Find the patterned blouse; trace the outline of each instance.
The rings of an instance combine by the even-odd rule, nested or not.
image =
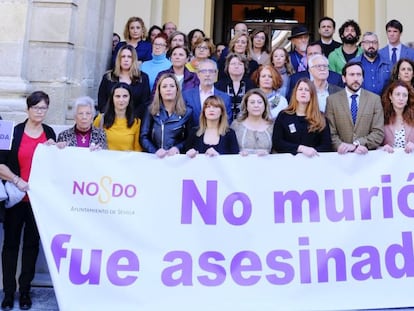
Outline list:
[[[108,149],[107,140],[106,136],[105,131],[99,128],[92,126],[92,128],[90,136],[89,146],[93,143],[96,145],[100,145],[102,149]],[[75,130],[75,126],[72,127],[59,133],[57,141],[59,142],[63,142],[63,141],[67,142],[67,146],[73,146],[78,147],[76,134]]]
[[[252,130],[246,127],[242,122],[236,120],[231,124],[231,128],[235,131],[240,151],[246,151],[251,154],[256,153],[257,150],[267,150],[270,154],[272,146],[272,142],[273,124],[269,123],[268,127],[263,131]]]

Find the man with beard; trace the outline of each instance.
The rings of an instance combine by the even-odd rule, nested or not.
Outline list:
[[[384,87],[388,84],[390,77],[392,69],[392,63],[387,59],[381,56],[378,52],[379,45],[378,38],[376,34],[372,32],[367,32],[363,34],[362,44],[363,54],[358,56],[351,60],[355,62],[361,62],[363,68],[365,73],[364,80],[362,87],[365,89],[375,93],[381,95]]]
[[[289,52],[290,62],[294,68],[295,72],[299,72],[306,71],[307,69],[306,49],[309,42],[309,33],[308,29],[304,26],[296,26],[292,28],[291,35],[288,39],[292,44],[292,48],[293,48],[291,52]]]
[[[361,87],[364,80],[364,71],[361,63],[350,61],[343,67],[342,77],[345,85],[345,89],[328,96],[325,114],[328,120],[330,128],[333,147],[339,154],[344,154],[350,152],[354,152],[358,154],[365,154],[370,150],[374,150],[382,143],[384,136],[384,115],[380,97],[373,93],[362,88]]]
[[[340,74],[342,73],[342,69],[347,62],[357,56],[363,53],[362,48],[359,48],[357,44],[361,35],[361,31],[359,25],[353,20],[347,20],[339,29],[339,35],[343,44],[341,47],[337,48],[329,54],[329,69],[336,72]]]

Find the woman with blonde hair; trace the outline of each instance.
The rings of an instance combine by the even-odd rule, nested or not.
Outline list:
[[[122,82],[128,84],[130,87],[132,95],[133,108],[134,116],[141,118],[147,106],[149,105],[151,93],[150,94],[149,78],[147,74],[138,68],[137,57],[135,49],[129,45],[125,45],[119,49],[114,68],[106,72],[103,76],[99,87],[98,96],[98,110],[102,113],[105,111],[107,104],[110,98],[112,89],[117,83]]]
[[[279,153],[291,153],[293,154],[302,153],[308,157],[316,156],[321,152],[327,152],[332,151],[332,145],[329,125],[321,111],[320,113],[315,86],[308,78],[300,78],[295,86],[291,101],[288,107],[279,114],[274,124],[273,137],[273,150]]]
[[[152,59],[152,47],[151,42],[146,40],[147,34],[147,30],[144,22],[142,18],[133,16],[129,18],[125,25],[123,35],[125,40],[118,43],[113,52],[112,57],[112,67],[114,66],[116,57],[118,51],[121,47],[126,45],[130,45],[134,47],[138,56],[139,63]]]
[[[231,128],[235,131],[241,155],[245,156],[249,154],[256,154],[260,156],[270,154],[272,147],[273,122],[270,115],[269,104],[265,94],[260,89],[256,88],[248,91],[242,99],[240,115],[232,124]]]
[[[193,57],[192,58],[188,63],[187,61],[186,67],[189,71],[193,72],[197,72],[198,70],[198,64],[204,60],[206,59],[210,59],[214,53],[215,51],[215,46],[213,42],[210,38],[204,37],[198,39],[193,43],[192,52]]]
[[[226,107],[221,97],[215,95],[211,95],[204,101],[198,129],[193,130],[186,142],[185,148],[187,156],[194,158],[198,153],[202,153],[208,156],[216,156],[220,154],[237,154],[239,150],[236,136],[233,130],[229,126],[227,119]]]
[[[219,78],[221,78],[226,75],[224,71],[225,67],[225,62],[226,58],[229,53],[237,53],[246,56],[248,63],[248,69],[245,75],[250,76],[260,65],[251,57],[251,53],[252,47],[250,38],[248,34],[244,33],[236,33],[236,35],[230,40],[228,49],[228,53],[224,54],[223,52],[218,62]]]
[[[145,152],[154,153],[161,158],[178,154],[183,150],[185,141],[192,126],[191,121],[192,113],[192,109],[186,106],[181,94],[179,83],[174,73],[166,73],[161,76],[157,83],[155,95],[152,103],[146,112],[142,121],[140,136],[141,145]]]

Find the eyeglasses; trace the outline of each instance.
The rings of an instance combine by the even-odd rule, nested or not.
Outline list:
[[[310,67],[313,68],[317,68],[319,70],[327,70],[329,66],[325,64],[320,64],[318,65],[314,65]]]
[[[48,109],[48,107],[44,106],[33,106],[29,108],[36,112],[40,112],[45,113]]]
[[[208,50],[209,48],[205,46],[198,46],[195,48],[201,51]]]
[[[378,43],[378,41],[373,41],[365,40],[361,42],[368,45],[377,45]]]
[[[153,46],[158,47],[165,47],[168,45],[161,43],[153,43]]]
[[[205,74],[209,73],[210,74],[214,74],[218,71],[214,69],[201,69],[197,71],[200,73]]]

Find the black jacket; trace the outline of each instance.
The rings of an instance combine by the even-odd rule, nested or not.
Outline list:
[[[173,113],[170,117],[167,112],[162,105],[160,111],[157,115],[151,115],[147,109],[141,123],[140,136],[140,143],[145,152],[155,153],[160,148],[167,150],[175,146],[182,152],[184,147],[185,141],[189,135],[192,127],[191,116],[192,118],[192,111],[191,107],[187,107],[184,116],[180,116],[175,113]]]

